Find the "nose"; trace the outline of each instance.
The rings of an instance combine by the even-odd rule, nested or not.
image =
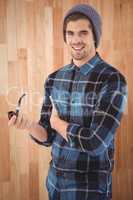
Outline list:
[[[71,42],[75,44],[79,43],[83,40],[82,39],[79,34],[74,34],[72,38],[71,37]]]

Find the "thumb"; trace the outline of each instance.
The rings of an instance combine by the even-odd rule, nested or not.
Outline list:
[[[16,117],[14,114],[12,117],[8,122],[8,126],[11,127],[11,126],[15,125]]]

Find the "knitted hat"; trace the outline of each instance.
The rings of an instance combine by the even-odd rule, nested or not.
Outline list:
[[[72,14],[77,13],[85,14],[83,15],[87,16],[91,23],[93,27],[94,35],[96,44],[94,45],[97,47],[98,47],[100,40],[101,32],[101,28],[102,24],[101,17],[97,11],[91,6],[86,4],[78,4],[74,6],[69,10],[68,11],[65,16],[64,18],[63,27],[64,29],[64,24],[65,20]],[[64,41],[66,41],[65,34],[65,30],[62,31],[64,31],[63,35],[64,33]]]

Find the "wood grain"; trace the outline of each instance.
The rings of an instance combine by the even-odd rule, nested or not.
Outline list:
[[[8,128],[7,123],[7,111],[15,108],[19,97],[23,92],[27,92],[27,95],[23,101],[21,108],[26,115],[34,120],[38,121],[43,97],[43,84],[48,74],[70,62],[70,56],[66,47],[63,41],[62,28],[63,17],[66,11],[73,5],[77,3],[89,3],[97,8],[103,19],[103,32],[100,46],[98,50],[105,60],[120,70],[127,78],[129,95],[128,104],[120,126],[117,131],[116,138],[115,168],[113,174],[113,200],[133,200],[133,136],[132,132],[133,128],[133,91],[132,87],[133,65],[133,25],[132,21],[133,15],[133,1],[131,0],[70,0],[15,0],[0,0],[0,200],[48,200],[48,197],[45,184],[49,165],[51,148],[45,148],[34,143],[30,138],[27,132],[18,130],[14,128]]]

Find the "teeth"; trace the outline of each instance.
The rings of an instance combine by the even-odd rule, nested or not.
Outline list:
[[[76,48],[72,47],[76,50],[81,50],[83,48]]]

